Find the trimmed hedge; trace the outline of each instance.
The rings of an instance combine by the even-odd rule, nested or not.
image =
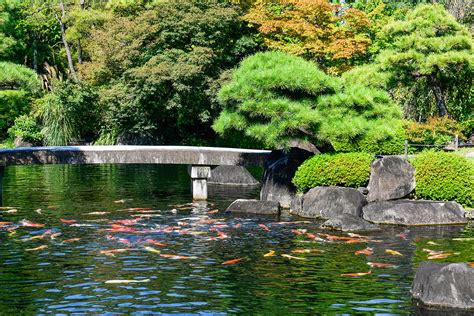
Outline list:
[[[418,155],[410,161],[416,167],[416,185],[415,194],[416,198],[447,201],[455,201],[467,207],[472,207],[474,199],[474,164],[463,157],[452,153],[436,152],[427,152]]]
[[[337,154],[321,154],[310,158],[301,165],[296,172],[293,182],[299,192],[305,192],[314,187],[319,186],[339,186],[352,187],[356,188],[367,184],[370,176],[370,167],[371,163],[374,158],[371,154],[363,153],[341,153]]]

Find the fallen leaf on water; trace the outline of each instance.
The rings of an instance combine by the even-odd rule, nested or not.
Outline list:
[[[433,245],[437,246],[440,245],[432,241],[428,241],[427,244],[429,245]]]
[[[43,245],[35,248],[24,249],[27,251],[36,251],[48,248],[48,246],[47,245]]]
[[[45,225],[43,224],[35,223],[25,219],[23,219],[23,220],[19,222],[21,226],[26,227],[44,227]]]
[[[369,247],[366,248],[355,252],[356,255],[364,254],[365,255],[372,255],[373,253],[373,249]]]
[[[145,245],[144,249],[149,252],[160,254],[161,254],[161,251],[152,247],[146,246]]]
[[[78,221],[76,220],[70,219],[66,219],[60,218],[60,220],[61,222],[70,224],[75,223]]]
[[[150,281],[150,279],[144,279],[142,280],[109,280],[104,282],[107,284],[121,284],[138,283],[145,283]]]
[[[323,250],[315,249],[295,249],[291,251],[294,253],[316,253],[323,252]]]
[[[302,258],[293,256],[286,254],[281,254],[281,256],[289,259],[302,260],[307,260],[306,258]]]
[[[72,238],[70,239],[64,240],[63,243],[67,243],[80,241],[82,239],[80,238]]]
[[[221,264],[225,265],[228,265],[237,263],[241,261],[243,259],[241,258],[236,258],[238,259],[234,259],[226,261]]]
[[[371,269],[370,271],[363,273],[364,272],[352,273],[346,273],[340,275],[342,276],[348,276],[355,277],[368,275],[372,274],[372,273]]]
[[[275,256],[275,252],[274,250],[270,250],[270,251],[262,256],[266,257],[270,257]]]
[[[372,267],[396,267],[395,265],[391,264],[375,262],[367,262],[368,265]]]
[[[35,212],[40,215],[42,215],[42,209],[36,209]]]
[[[392,255],[398,256],[402,256],[404,255],[399,252],[394,250],[388,249],[386,249],[385,252]]]
[[[428,259],[430,260],[437,259],[441,259],[446,258],[454,254],[450,253],[438,253],[440,254],[435,254],[428,256],[427,260]]]

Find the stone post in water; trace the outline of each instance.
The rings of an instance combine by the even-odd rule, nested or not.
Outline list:
[[[208,195],[208,191],[207,182],[211,175],[211,170],[210,166],[197,166],[193,165],[191,168],[192,188],[193,200],[207,200]]]

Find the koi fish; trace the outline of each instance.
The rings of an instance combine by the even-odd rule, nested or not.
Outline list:
[[[150,281],[150,279],[144,279],[142,280],[108,280],[103,283],[108,284],[121,284],[138,283],[145,283]]]
[[[35,251],[42,250],[48,248],[48,246],[47,245],[44,245],[34,248],[25,249],[25,251]]]
[[[427,244],[430,245],[438,246],[439,244],[436,243],[432,241],[428,241]]]
[[[152,239],[146,239],[144,242],[144,243],[149,244],[155,245],[156,246],[163,247],[167,246],[167,244],[162,242],[157,241]]]
[[[235,258],[237,259],[228,260],[222,263],[222,265],[228,265],[235,264],[241,261],[244,258]]]
[[[405,233],[400,233],[398,236],[403,239],[407,239],[407,236],[409,236]]]
[[[301,235],[306,233],[308,231],[305,229],[292,229],[291,232],[295,233],[297,235]]]
[[[115,224],[111,224],[112,228],[106,229],[107,230],[111,232],[121,232],[132,233],[136,232],[136,229],[126,226]]]
[[[161,254],[161,251],[154,248],[153,247],[145,246],[144,248],[146,251],[158,254]]]
[[[367,262],[368,265],[372,267],[396,267],[395,265],[391,264],[384,263],[372,262]]]
[[[128,219],[124,220],[115,220],[113,223],[115,224],[128,226],[126,225],[133,225],[139,222],[140,220],[140,218],[136,218],[138,219],[131,219],[133,220]]]
[[[281,256],[289,259],[302,260],[307,260],[306,258],[302,258],[293,256],[286,254],[281,254]]]
[[[13,224],[13,222],[0,222],[0,226],[5,226]]]
[[[392,255],[397,256],[402,256],[404,255],[399,252],[394,250],[388,249],[386,249],[385,252]]]
[[[103,254],[107,256],[111,256],[114,257],[115,255],[115,253],[119,253],[124,252],[131,250],[130,248],[124,248],[126,249],[121,248],[123,249],[115,249],[103,250],[98,253]]]
[[[275,252],[274,250],[270,250],[270,251],[262,256],[266,257],[270,257],[275,256]]]
[[[122,200],[117,200],[113,202],[117,204],[122,204],[127,202],[129,201],[133,201],[133,199],[120,199]]]
[[[368,255],[368,256],[373,254],[373,249],[369,247],[366,248],[355,252],[356,255],[365,254],[363,255]]]
[[[72,238],[70,239],[64,240],[63,243],[67,243],[80,241],[82,239],[80,238]]]
[[[232,226],[234,229],[238,229],[242,227],[242,224],[241,223],[237,223],[239,224],[234,224],[236,225]]]
[[[86,215],[106,215],[112,213],[110,212],[91,212],[89,213],[84,214]]]
[[[198,257],[192,256],[185,256],[170,254],[160,254],[161,257],[173,259],[195,259]]]
[[[431,260],[436,259],[443,259],[448,257],[454,254],[450,253],[438,253],[440,254],[429,255],[427,259]]]
[[[24,219],[18,223],[20,224],[20,225],[24,227],[43,227],[46,225],[44,224],[34,223],[28,220]]]
[[[210,215],[218,213],[220,211],[217,209],[209,211],[206,213]]]
[[[323,252],[322,250],[316,249],[296,249],[291,251],[294,253],[316,253]]]
[[[262,228],[262,229],[266,231],[270,231],[270,230],[266,225],[262,224],[258,224],[258,226]]]
[[[372,271],[371,270],[365,273],[360,273],[362,272],[356,273],[346,273],[340,275],[342,276],[348,276],[355,277],[368,275],[372,274]]]
[[[54,233],[56,234],[51,234],[50,237],[53,241],[56,237],[57,237],[63,234],[61,233]]]
[[[75,223],[78,221],[76,220],[70,219],[66,219],[60,218],[60,221],[64,223],[70,224]]]

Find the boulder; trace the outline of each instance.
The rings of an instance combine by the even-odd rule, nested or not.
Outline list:
[[[367,198],[369,202],[376,201],[391,200],[405,197],[413,191],[415,187],[415,168],[404,158],[396,156],[390,156],[374,161],[371,166],[371,173],[368,188],[369,192]]]
[[[446,264],[430,262],[423,262],[419,267],[416,273],[411,289],[412,296],[425,305],[435,307],[444,307],[464,309],[472,309],[474,313],[474,268],[465,263],[458,263]]]
[[[293,212],[297,212],[302,210],[303,208],[304,194],[302,193],[297,193],[294,197],[291,203],[290,207],[290,211]]]
[[[279,215],[280,211],[280,206],[278,202],[274,201],[247,200],[243,199],[236,199],[226,210],[226,212],[237,213],[251,214],[270,215]]]
[[[292,180],[298,167],[308,158],[313,155],[313,153],[302,149],[292,148],[289,152],[285,154],[281,152],[273,152],[265,171],[264,176],[263,183],[260,195],[260,199],[264,201],[276,201],[280,203],[281,207],[286,208],[290,208],[291,203],[296,193],[296,189],[292,182]]]
[[[327,219],[335,217],[342,214],[351,214],[358,217],[361,216],[362,207],[367,203],[366,198],[356,189],[332,186],[330,187],[315,187],[306,193],[303,198],[303,206],[301,210],[295,210],[294,213],[302,217]]]
[[[453,224],[464,224],[468,222],[465,216],[465,212],[462,206],[455,202],[443,202],[416,200],[404,200],[382,201],[370,203],[363,208],[363,218],[368,221],[375,223],[384,224],[409,225],[430,225]]]
[[[211,176],[208,180],[208,183],[212,184],[235,185],[258,185],[259,183],[248,171],[248,170],[241,166],[226,166],[218,166],[211,171]]]
[[[328,220],[321,225],[321,228],[327,228],[345,231],[351,232],[352,231],[377,231],[381,229],[378,226],[370,223],[359,217],[355,216],[351,214],[342,214]]]
[[[14,146],[15,148],[26,147],[33,147],[34,145],[35,144],[25,141],[24,140],[22,137],[19,136],[15,138],[14,142]]]

